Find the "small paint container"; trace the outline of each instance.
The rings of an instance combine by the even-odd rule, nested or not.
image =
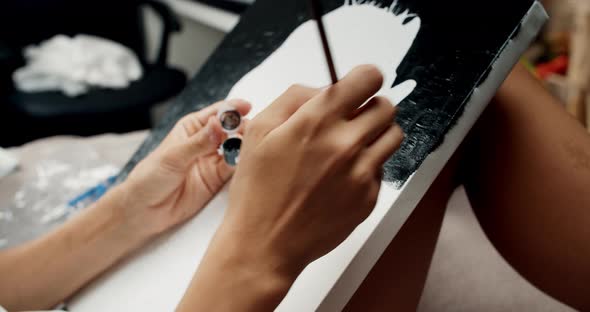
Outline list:
[[[225,103],[220,109],[217,115],[222,127],[223,131],[227,133],[228,137],[220,146],[218,150],[218,154],[223,157],[226,163],[231,166],[235,166],[239,161],[239,155],[243,138],[237,133],[242,123],[242,116],[236,109]]]
[[[237,165],[239,161],[239,156],[242,142],[242,138],[239,136],[232,136],[227,139],[223,142],[219,148],[218,152],[220,156],[223,156],[224,160],[228,165],[233,166]]]

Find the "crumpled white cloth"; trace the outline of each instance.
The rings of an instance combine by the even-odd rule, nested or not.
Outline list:
[[[5,176],[12,172],[18,165],[18,160],[12,155],[0,147],[0,179]]]
[[[87,92],[92,87],[119,89],[128,87],[130,83],[141,78],[143,72],[137,56],[128,48],[118,43],[105,39],[88,35],[77,35],[73,37],[58,35],[36,46],[29,46],[23,51],[28,65],[15,71],[12,78],[18,90],[25,92],[60,91],[71,97],[79,96]]]

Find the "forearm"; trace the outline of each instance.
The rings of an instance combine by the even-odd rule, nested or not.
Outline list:
[[[274,310],[284,297],[300,272],[302,268],[285,269],[286,266],[273,264],[272,257],[257,255],[256,246],[249,250],[244,248],[248,244],[240,243],[233,239],[226,239],[227,236],[218,231],[196,273],[180,304],[177,309],[178,312],[189,311],[270,311]]]
[[[0,304],[11,310],[38,309],[48,309],[64,300],[141,244],[143,239],[126,227],[117,207],[120,203],[115,189],[100,201],[46,236],[17,248],[0,253]]]
[[[507,260],[522,274],[540,288],[559,299],[581,310],[590,310],[590,299],[586,296],[590,278],[590,195],[590,136],[543,88],[523,67],[518,66],[503,85],[494,101],[485,113],[474,132],[471,148],[468,153],[470,167],[465,168],[467,190],[475,211],[484,229],[493,243]]]

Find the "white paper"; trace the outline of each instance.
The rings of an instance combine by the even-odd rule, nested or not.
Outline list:
[[[12,172],[18,165],[18,161],[16,157],[12,155],[7,151],[1,148],[0,149],[0,178],[6,176]]]

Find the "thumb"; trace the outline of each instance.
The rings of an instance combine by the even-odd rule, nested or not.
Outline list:
[[[200,157],[215,153],[217,149],[223,140],[225,135],[218,120],[215,116],[211,116],[204,127],[191,136],[187,138],[181,143],[169,149],[165,158],[173,168],[177,168],[183,170],[189,167]]]

